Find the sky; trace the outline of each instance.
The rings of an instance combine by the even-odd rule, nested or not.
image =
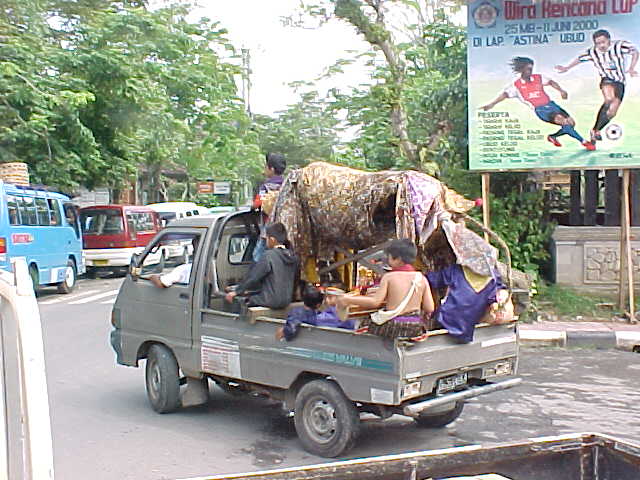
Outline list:
[[[354,29],[335,19],[318,28],[300,28],[283,26],[281,17],[298,13],[299,0],[201,0],[198,14],[220,22],[221,26],[229,30],[228,37],[236,47],[249,49],[251,58],[251,113],[272,114],[283,109],[297,101],[298,95],[288,84],[294,81],[315,79],[338,59],[351,57],[347,50],[367,51],[367,44],[359,38]],[[355,86],[368,80],[368,71],[361,66],[350,68],[336,80],[341,87]],[[320,86],[328,87],[326,82]]]

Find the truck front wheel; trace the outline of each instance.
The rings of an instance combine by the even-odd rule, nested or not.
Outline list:
[[[165,346],[156,344],[151,346],[148,352],[146,364],[146,388],[149,401],[153,409],[159,413],[169,413],[175,411],[180,405],[179,389],[180,384],[178,364],[172,352]]]
[[[349,400],[335,383],[327,380],[320,379],[309,382],[302,387],[296,396],[294,417],[296,431],[305,449],[311,453],[324,457],[336,457],[352,448],[357,438],[360,424],[359,414],[353,402]]]
[[[443,427],[454,421],[461,415],[464,405],[464,401],[457,401],[453,409],[444,412],[428,414],[426,412],[419,415],[415,420],[419,427],[432,428],[438,428]]]

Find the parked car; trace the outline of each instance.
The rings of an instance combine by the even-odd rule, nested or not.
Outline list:
[[[84,252],[87,268],[87,275],[94,277],[101,271],[109,271],[126,274],[133,254],[142,252],[144,248],[161,228],[159,216],[153,209],[143,206],[119,205],[101,205],[81,208],[80,213],[81,227],[83,236]]]

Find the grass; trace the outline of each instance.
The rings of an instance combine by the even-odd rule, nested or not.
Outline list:
[[[570,287],[562,286],[555,284],[548,284],[541,287],[538,295],[535,300],[539,310],[547,311],[551,310],[556,314],[560,316],[569,316],[598,317],[609,316],[617,310],[616,301],[613,297],[609,296],[580,293]],[[603,308],[602,304],[613,305],[613,310],[610,308]]]

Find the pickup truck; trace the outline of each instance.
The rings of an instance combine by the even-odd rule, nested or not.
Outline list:
[[[516,324],[496,325],[478,324],[472,343],[460,344],[444,330],[429,331],[422,341],[392,340],[351,330],[303,325],[297,337],[289,342],[276,340],[275,332],[285,321],[288,309],[276,310],[225,303],[224,288],[239,283],[250,267],[253,248],[256,242],[254,212],[242,211],[217,215],[177,220],[158,233],[141,255],[134,257],[130,271],[122,285],[112,311],[111,343],[119,364],[136,367],[146,358],[146,389],[151,408],[160,413],[172,412],[180,407],[201,404],[207,402],[209,379],[228,391],[264,394],[282,402],[285,411],[293,416],[298,436],[305,450],[321,456],[336,457],[347,451],[357,440],[360,414],[366,412],[385,418],[395,414],[413,417],[419,426],[440,427],[452,422],[461,414],[466,399],[515,386],[522,380],[512,377],[517,371],[518,347]],[[150,281],[151,275],[171,271],[154,253],[166,243],[177,240],[187,241],[198,238],[187,283],[175,283],[169,288],[159,288]]]

